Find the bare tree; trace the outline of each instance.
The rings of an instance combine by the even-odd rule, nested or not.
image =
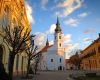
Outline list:
[[[78,70],[80,68],[80,64],[81,60],[78,53],[82,50],[78,50],[74,52],[76,53],[70,57],[70,59],[71,63],[75,65],[77,68]]]
[[[30,43],[26,44],[28,45],[26,49],[26,54],[27,52],[28,59],[27,72],[27,78],[29,73],[30,69],[30,65],[32,58],[36,56],[38,54],[35,54],[38,48],[35,44],[34,46],[34,39],[33,41],[30,37]],[[32,37],[36,37],[34,36],[36,35],[32,36]]]
[[[32,60],[34,60],[34,64],[33,62],[34,68],[33,73],[36,73],[37,69],[38,65],[37,67],[39,60],[40,62],[40,57],[41,51],[39,52],[36,51],[40,48],[38,46],[34,44],[34,39],[31,39],[37,35],[31,35],[30,42],[31,43],[27,44],[28,46],[26,50],[28,56],[28,60],[27,71],[27,76],[28,78],[29,71],[32,70],[30,64]]]
[[[9,72],[9,80],[12,80],[13,74],[13,70],[15,55],[19,53],[20,53],[25,50],[26,46],[26,44],[29,40],[30,39],[29,34],[30,36],[30,32],[29,28],[24,29],[26,28],[25,27],[21,25],[22,26],[17,25],[12,28],[10,27],[12,26],[7,25],[9,26],[4,27],[6,26],[2,26],[5,36],[4,34],[4,41],[7,45],[10,53],[9,54],[8,70]]]
[[[41,54],[42,56],[41,52],[41,50],[38,54],[38,56],[37,54],[35,58],[34,69],[34,74],[36,74],[38,69],[38,65],[41,59]]]

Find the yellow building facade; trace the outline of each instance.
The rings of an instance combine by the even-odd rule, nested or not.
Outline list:
[[[100,35],[99,33],[99,38],[96,39],[96,41],[95,39],[93,43],[89,45],[86,49],[84,49],[80,55],[81,60],[82,59],[81,63],[81,67],[80,65],[81,69],[86,70],[100,70]]]
[[[8,64],[9,54],[9,50],[7,46],[3,41],[3,34],[4,36],[2,29],[2,24],[3,26],[10,25],[10,27],[13,27],[13,25],[18,25],[20,24],[24,26],[24,29],[28,28],[30,32],[30,27],[26,14],[25,4],[24,0],[0,0],[0,60],[1,58],[4,65],[6,72],[8,72]],[[14,68],[13,72],[14,70],[14,75],[18,74],[23,73],[26,71],[27,63],[27,54],[24,52],[15,56],[14,64]]]

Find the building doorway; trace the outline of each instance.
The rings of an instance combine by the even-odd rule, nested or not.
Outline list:
[[[0,59],[1,63],[3,59],[3,49],[1,45],[0,46]]]
[[[62,70],[62,66],[60,66],[59,65],[58,70]]]

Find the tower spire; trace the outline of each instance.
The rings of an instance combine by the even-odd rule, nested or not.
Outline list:
[[[60,25],[58,15],[57,17],[57,21],[56,25]]]
[[[47,37],[46,46],[49,46],[49,42]]]
[[[61,32],[61,29],[58,16],[57,15],[57,20],[55,32],[58,33],[56,32]]]

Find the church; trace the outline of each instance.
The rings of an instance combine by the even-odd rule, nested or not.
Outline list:
[[[64,70],[65,68],[65,53],[63,44],[62,35],[62,30],[60,26],[60,24],[58,19],[57,17],[56,30],[55,28],[54,39],[54,44],[53,45],[49,45],[48,38],[46,44],[46,45],[42,50],[42,55],[39,65],[39,70]]]

